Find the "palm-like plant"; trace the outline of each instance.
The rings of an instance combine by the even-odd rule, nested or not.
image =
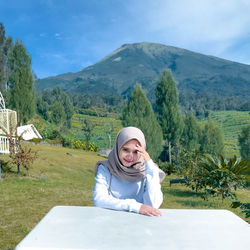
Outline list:
[[[215,192],[221,195],[223,199],[226,197],[230,197],[235,198],[235,195],[231,191],[232,189],[236,190],[238,188],[242,188],[246,182],[246,177],[245,179],[246,174],[250,172],[250,165],[248,159],[242,159],[235,156],[229,160],[225,159],[221,154],[219,157],[205,156],[201,165],[202,168],[206,169],[207,174],[206,181],[206,185],[210,186]]]

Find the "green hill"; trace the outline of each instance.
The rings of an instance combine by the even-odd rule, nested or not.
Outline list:
[[[224,150],[226,157],[233,157],[233,155],[240,156],[239,150],[238,137],[240,133],[242,128],[250,124],[250,111],[212,111],[211,114],[211,119],[215,121],[219,126],[223,134],[224,142]],[[101,117],[85,115],[78,114],[74,114],[72,118],[72,132],[76,137],[80,139],[84,139],[84,134],[80,130],[81,126],[80,121],[84,119],[89,119],[94,125],[94,132],[91,140],[97,145],[101,148],[107,148],[108,142],[108,138],[105,131],[110,125],[112,123],[114,127],[114,130],[112,134],[112,142],[114,142],[117,133],[122,127],[121,120],[110,117]]]
[[[203,92],[214,93],[220,96],[238,96],[248,100],[250,96],[250,90],[249,86],[250,80],[250,66],[218,58],[197,53],[183,49],[165,45],[145,42],[146,43],[126,44],[124,45],[95,64],[75,73],[69,73],[38,80],[35,87],[39,90],[51,89],[55,86],[59,86],[64,90],[71,92],[81,93],[98,94],[103,93],[123,95],[128,95],[136,82],[139,82],[145,90],[151,100],[154,98],[154,92],[155,84],[163,69],[167,68],[171,70],[176,81],[179,91]]]
[[[217,111],[211,113],[211,119],[216,121],[217,123],[220,127],[222,131],[224,138],[224,142],[225,146],[224,150],[226,155],[232,157],[234,154],[238,156],[240,155],[239,151],[238,138],[242,128],[250,124],[250,112],[248,111],[244,112],[236,111]]]

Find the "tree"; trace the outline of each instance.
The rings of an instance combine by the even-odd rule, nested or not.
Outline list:
[[[5,35],[5,29],[3,24],[1,22],[0,24],[0,91],[3,93],[6,89],[7,72],[7,57],[8,51],[12,44],[12,38],[6,38]]]
[[[42,116],[45,120],[48,120],[49,118],[48,109],[49,109],[48,105],[49,107],[48,103],[43,101],[41,96],[37,94],[36,97],[36,105],[37,113]]]
[[[65,120],[66,116],[64,109],[64,108],[61,102],[57,101],[50,107],[51,114],[50,115],[50,120],[54,123],[59,126],[63,124]]]
[[[223,136],[221,131],[219,127],[210,119],[206,122],[202,132],[200,144],[201,144],[200,148],[202,153],[203,152],[208,153],[214,155],[218,155],[222,153],[224,147],[223,140]]]
[[[25,123],[34,115],[35,111],[35,105],[34,84],[33,75],[31,71],[31,59],[27,53],[24,44],[19,40],[17,40],[13,47],[10,50],[8,57],[8,63],[10,74],[8,80],[9,80],[10,94],[10,103],[11,107],[17,111],[19,120],[21,123]]]
[[[108,123],[110,124],[107,123],[105,126],[105,132],[108,138],[108,147],[110,150],[112,143],[112,135],[114,131],[114,126],[113,122]]]
[[[164,70],[158,83],[156,87],[156,107],[157,117],[160,125],[162,129],[164,139],[165,139],[168,147],[169,157],[169,163],[172,164],[171,152],[171,148],[179,139],[181,135],[183,128],[183,121],[181,113],[178,104],[178,95],[176,85],[171,73],[169,70]]]
[[[66,119],[64,123],[64,126],[65,124],[67,128],[71,128],[71,119],[74,113],[74,111],[72,103],[70,100],[69,96],[65,93],[64,92],[63,91],[62,96],[61,100],[64,108],[65,116],[66,114]]]
[[[242,158],[248,158],[250,161],[250,125],[249,125],[246,127],[242,128],[241,132],[238,138],[239,143],[240,147],[240,153]]]
[[[181,144],[185,149],[190,150],[195,150],[199,149],[199,142],[201,130],[197,120],[193,114],[191,113],[189,114],[187,114],[184,118],[184,126],[181,138],[180,140]]]
[[[86,149],[90,148],[89,147],[90,140],[93,134],[94,127],[95,127],[93,123],[88,119],[84,119],[82,129],[83,133],[84,132],[86,143]]]
[[[160,127],[155,116],[151,105],[141,87],[138,83],[134,86],[134,90],[131,95],[127,105],[124,106],[122,118],[122,122],[123,126],[134,126],[140,128],[144,134],[147,144],[147,150],[152,158],[155,159],[158,157],[162,149],[162,132]]]
[[[45,100],[50,106],[51,104],[53,108],[55,102],[60,103],[63,109],[63,112],[61,111],[59,112],[63,113],[63,118],[62,122],[60,121],[61,124],[69,128],[71,127],[71,119],[73,115],[74,112],[72,103],[67,93],[63,92],[57,85],[52,91],[53,92],[48,93],[48,92],[49,91],[45,92]],[[57,124],[59,124],[58,122]]]

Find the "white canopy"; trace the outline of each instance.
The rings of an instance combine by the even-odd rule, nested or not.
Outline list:
[[[23,136],[21,137],[25,140],[30,140],[34,138],[38,138],[42,139],[42,137],[37,130],[33,124],[27,124],[29,125],[19,126],[17,129],[17,135],[19,136]]]

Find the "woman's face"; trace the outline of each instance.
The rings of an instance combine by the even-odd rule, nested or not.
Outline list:
[[[134,139],[133,139],[131,140],[130,140],[123,145],[120,150],[119,155],[120,162],[121,162],[123,166],[128,167],[132,166],[133,164],[137,162],[140,156],[140,154],[138,150],[136,145],[140,144],[138,140]]]

